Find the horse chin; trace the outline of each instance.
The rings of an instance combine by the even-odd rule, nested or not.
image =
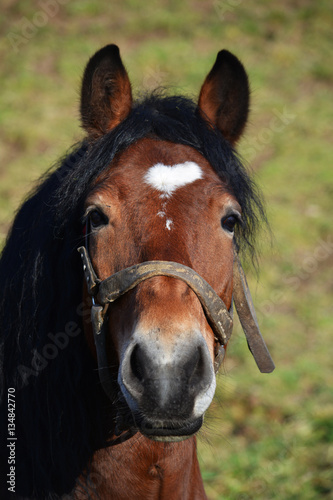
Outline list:
[[[149,436],[149,439],[153,441],[160,442],[170,443],[183,441],[193,436],[191,435],[187,435],[183,436]]]
[[[173,425],[161,425],[159,422],[155,423],[149,422],[144,419],[142,419],[138,425],[138,430],[146,437],[154,441],[167,442],[176,442],[185,440],[191,437],[199,431],[203,423],[203,415],[195,420],[184,425],[179,426]]]

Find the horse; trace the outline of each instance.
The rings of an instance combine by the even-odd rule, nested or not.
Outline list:
[[[232,330],[234,302],[250,349],[261,372],[271,372],[275,367],[261,335],[239,254],[246,252],[255,257],[255,231],[266,220],[261,195],[234,149],[244,130],[249,112],[249,82],[242,63],[227,50],[220,51],[200,90],[198,101],[156,90],[134,101],[129,78],[116,45],[107,45],[90,58],[82,79],[80,111],[85,137],[44,176],[17,213],[0,260],[1,300],[0,392],[2,433],[6,440],[1,449],[1,467],[6,476],[1,485],[1,498],[48,499],[206,499],[196,451],[196,437],[215,392],[217,371],[223,361]]]

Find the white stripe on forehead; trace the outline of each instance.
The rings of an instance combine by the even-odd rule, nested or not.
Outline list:
[[[194,162],[188,161],[186,162],[169,166],[159,163],[151,167],[147,172],[144,177],[145,182],[162,193],[161,197],[167,198],[172,195],[175,190],[179,188],[195,181],[203,177],[203,173],[200,167]]]

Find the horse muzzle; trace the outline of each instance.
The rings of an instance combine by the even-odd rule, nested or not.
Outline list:
[[[157,336],[154,331],[142,333],[138,330],[133,335],[133,339],[127,347],[121,360],[118,378],[118,383],[129,407],[134,416],[136,425],[143,434],[152,439],[173,441],[183,439],[198,431],[202,424],[204,412],[208,409],[214,395],[216,384],[215,374],[209,351],[200,331],[193,331],[187,332],[175,331],[176,342],[170,347],[163,345],[161,339],[162,335]]]

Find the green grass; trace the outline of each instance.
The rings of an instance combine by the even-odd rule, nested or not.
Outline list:
[[[210,499],[239,500],[301,500],[333,499],[333,372],[332,349],[333,232],[332,227],[333,189],[332,149],[333,95],[332,37],[333,9],[330,0],[267,2],[263,0],[234,2],[185,0],[103,2],[87,0],[67,2],[15,51],[10,42],[10,34],[22,35],[22,23],[34,20],[41,9],[40,3],[5,0],[0,23],[1,90],[0,119],[0,236],[4,239],[15,211],[37,178],[82,135],[79,124],[78,109],[80,78],[88,57],[104,44],[113,42],[119,45],[136,92],[162,85],[195,97],[220,48],[227,48],[241,58],[249,73],[252,90],[252,112],[246,135],[239,145],[239,151],[250,164],[265,195],[273,237],[272,243],[263,235],[260,245],[262,251],[260,280],[250,279],[261,327],[277,366],[274,374],[260,375],[248,351],[243,333],[237,325],[230,344],[226,363],[221,371],[216,398],[206,418],[206,425],[200,436],[198,449],[207,493]]]

